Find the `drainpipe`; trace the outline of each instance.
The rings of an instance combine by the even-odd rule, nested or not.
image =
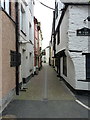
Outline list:
[[[18,55],[19,51],[19,14],[18,13],[19,9],[19,5],[18,0],[16,0],[15,5],[15,7],[16,11],[15,9],[16,13],[16,51],[17,55]],[[19,67],[20,66],[16,65],[16,95],[19,95]],[[18,63],[18,56],[17,56],[16,60],[17,60]]]

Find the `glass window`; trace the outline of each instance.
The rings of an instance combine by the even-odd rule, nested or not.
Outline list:
[[[1,5],[3,9],[4,7],[4,0],[1,0]]]
[[[25,11],[21,5],[21,29],[25,34]]]
[[[9,0],[5,0],[5,10],[9,15],[10,10],[9,12]]]
[[[1,5],[4,10],[10,15],[11,15],[11,4],[10,0],[1,0]]]
[[[57,20],[58,14],[58,2],[55,6],[55,17]]]
[[[29,40],[31,40],[31,34],[32,36],[31,27],[31,23],[29,23]]]
[[[66,77],[67,75],[67,57],[65,56],[63,56],[63,73]]]

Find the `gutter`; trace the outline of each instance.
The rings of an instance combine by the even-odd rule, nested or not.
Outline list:
[[[19,5],[18,0],[16,0],[15,4],[16,18],[16,52],[18,55],[19,51],[19,17],[18,10],[19,12],[18,8],[19,10]],[[19,95],[19,66],[16,65],[16,95]],[[16,60],[17,58],[17,63],[19,59],[17,56]]]

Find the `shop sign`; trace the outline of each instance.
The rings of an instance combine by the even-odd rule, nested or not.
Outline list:
[[[90,36],[90,29],[85,27],[81,29],[78,29],[77,32],[77,36]]]

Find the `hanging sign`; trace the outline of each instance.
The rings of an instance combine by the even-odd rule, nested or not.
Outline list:
[[[78,29],[77,32],[77,36],[90,36],[90,29],[85,27],[81,29]]]

